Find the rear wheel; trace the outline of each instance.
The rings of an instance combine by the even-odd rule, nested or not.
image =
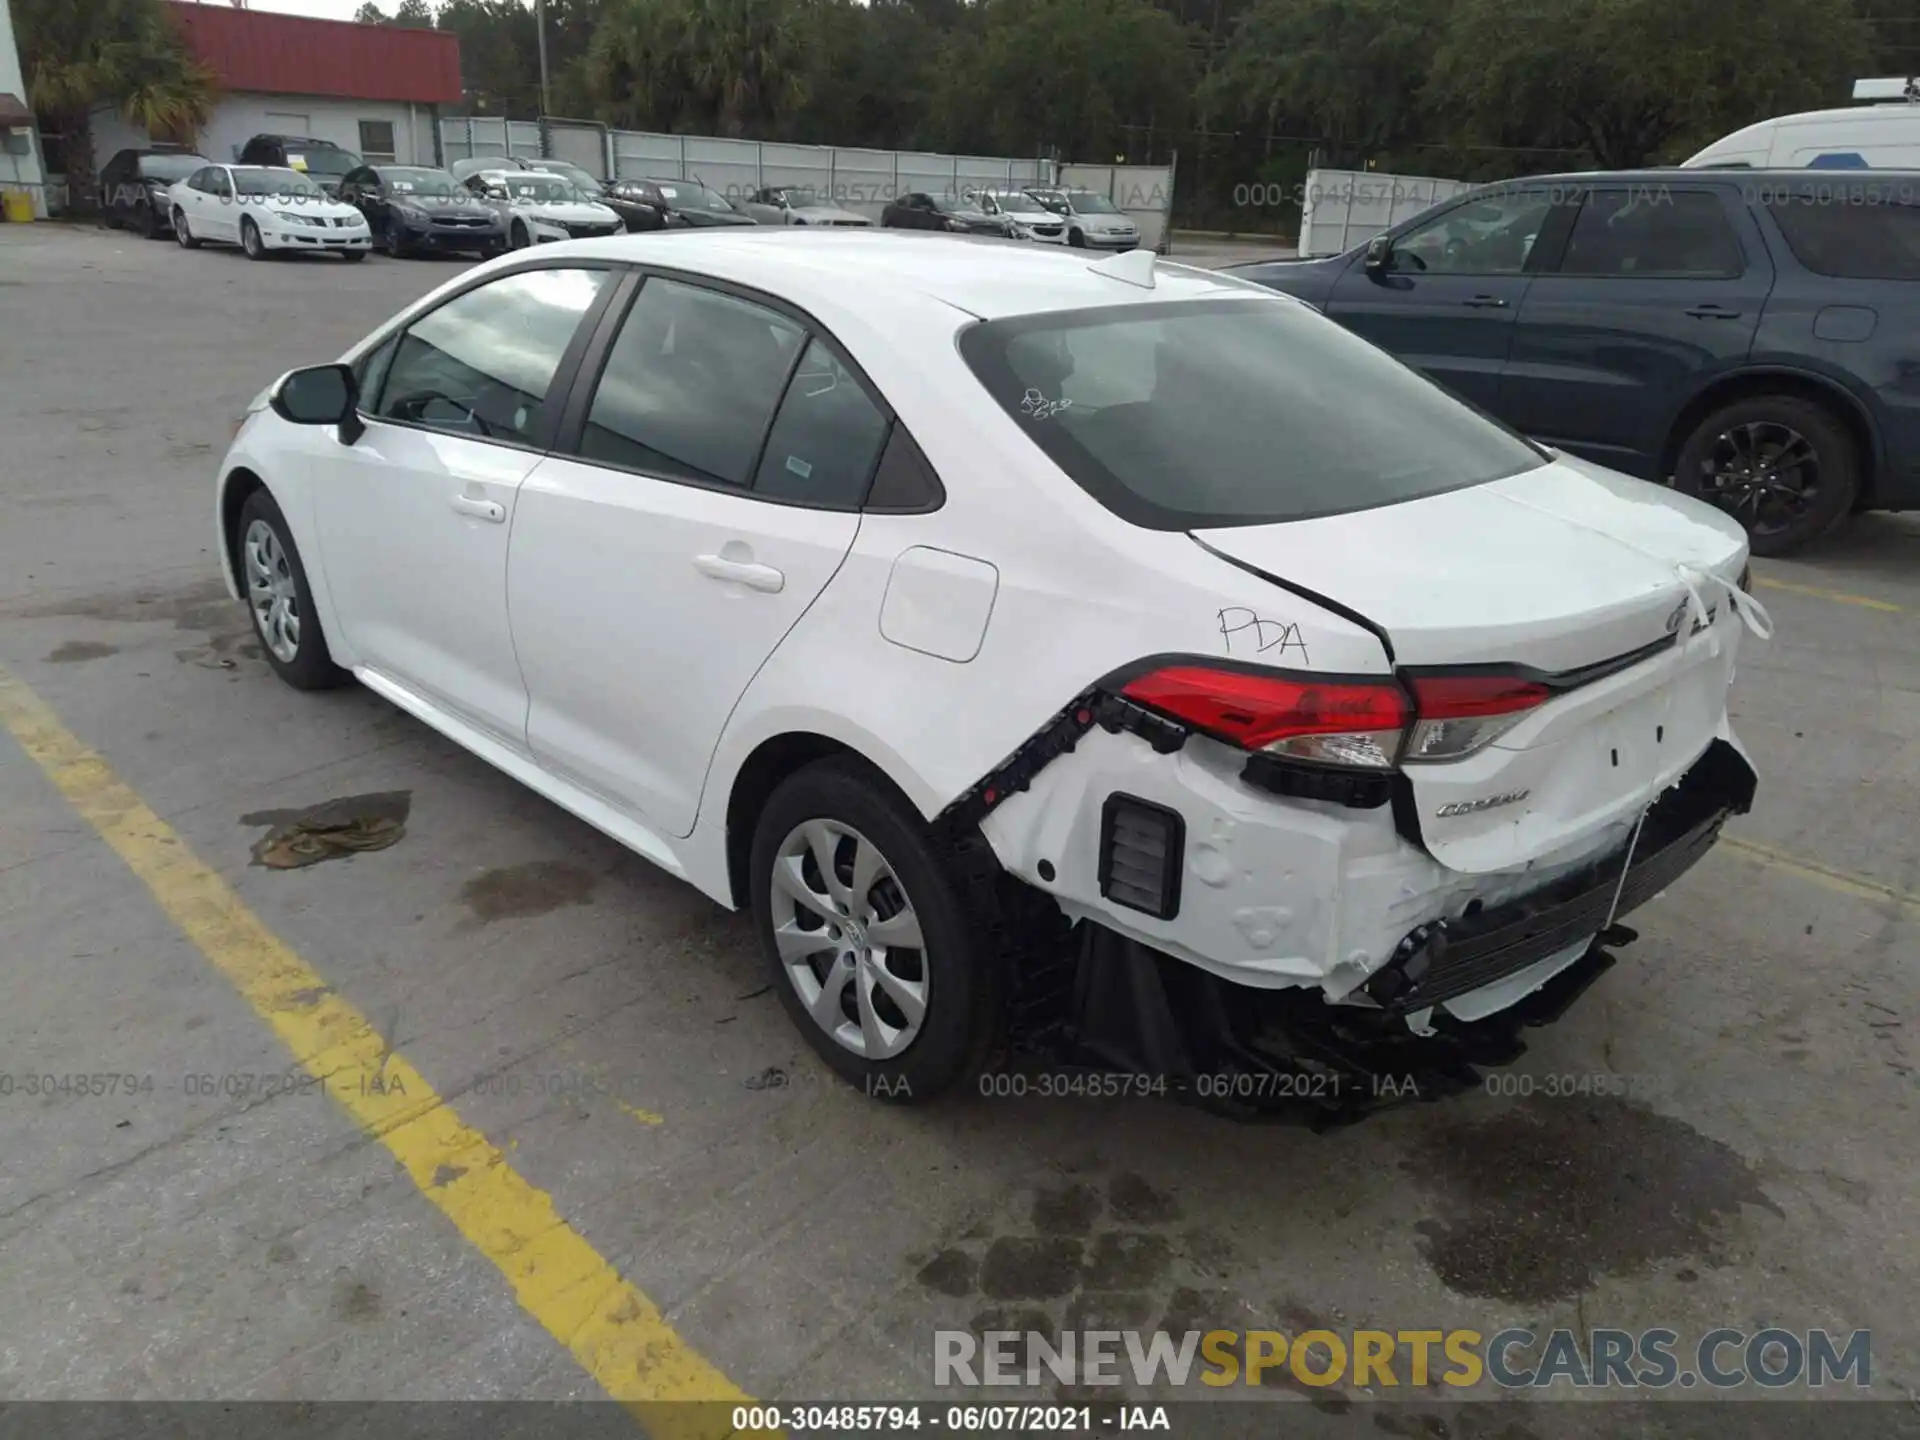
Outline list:
[[[1798,396],[1762,395],[1735,401],[1706,416],[1683,443],[1675,465],[1675,488],[1718,505],[1746,526],[1754,554],[1766,556],[1790,553],[1832,529],[1848,516],[1861,486],[1859,447],[1847,429],[1827,408]]]
[[[898,796],[852,761],[827,760],[802,768],[779,786],[768,800],[755,828],[750,867],[756,925],[776,989],[793,1022],[828,1065],[875,1098],[922,1102],[979,1072],[999,1031],[1004,991],[995,956],[977,927],[969,925],[951,871],[923,820]]]

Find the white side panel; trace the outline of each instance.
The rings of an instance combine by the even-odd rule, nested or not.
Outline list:
[[[1389,228],[1474,188],[1470,183],[1437,177],[1316,169],[1306,175],[1298,251],[1300,258],[1341,254]]]
[[[1000,579],[996,568],[987,562],[929,547],[915,546],[903,552],[895,561],[880,612],[880,631],[888,641],[905,648],[960,663],[972,661],[984,641]]]

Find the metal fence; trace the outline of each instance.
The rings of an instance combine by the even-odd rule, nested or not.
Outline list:
[[[981,188],[1065,184],[1100,192],[1139,224],[1144,245],[1166,251],[1169,237],[1174,171],[1172,166],[1058,165],[1048,160],[794,144],[683,134],[613,130],[595,123],[550,117],[537,121],[510,121],[489,117],[457,117],[439,122],[442,163],[473,156],[497,155],[567,160],[603,179],[693,179],[738,203],[771,186],[797,188],[877,221],[885,205],[903,193],[918,192],[957,199]]]
[[[1340,254],[1386,229],[1472,188],[1471,182],[1423,176],[1315,169],[1308,172],[1304,187],[1298,254],[1302,257]]]

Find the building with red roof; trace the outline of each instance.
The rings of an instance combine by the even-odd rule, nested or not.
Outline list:
[[[438,108],[462,100],[458,38],[442,31],[373,25],[235,8],[229,4],[168,0],[167,6],[192,52],[215,72],[222,94],[213,116],[196,136],[150,136],[110,107],[94,115],[94,160],[101,165],[121,148],[190,147],[214,160],[233,161],[244,143],[256,134],[281,134],[329,141],[372,162],[435,164]]]

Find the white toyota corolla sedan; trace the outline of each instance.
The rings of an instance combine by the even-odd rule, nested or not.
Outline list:
[[[218,473],[219,554],[278,674],[302,689],[356,680],[724,905],[751,909],[779,995],[817,1052],[871,1094],[921,1099],[977,1072],[1008,1038],[1217,1096],[1306,1095],[1336,1109],[1409,1056],[1437,1075],[1512,1057],[1520,1028],[1563,1010],[1633,934],[1618,921],[1694,863],[1755,790],[1725,708],[1742,627],[1765,633],[1740,526],[1710,506],[1535,447],[1293,299],[1138,252],[1111,258],[891,231],[766,230],[567,242],[476,267],[409,307],[334,363],[288,373],[257,399]]]

